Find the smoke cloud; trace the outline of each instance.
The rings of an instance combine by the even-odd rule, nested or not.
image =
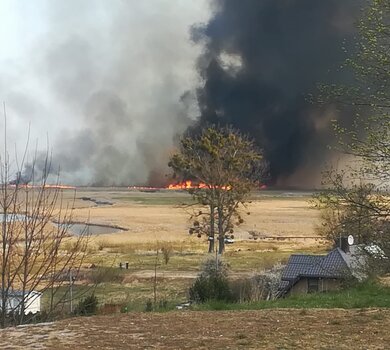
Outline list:
[[[209,9],[205,0],[184,3],[180,0],[129,1],[111,0],[60,1],[38,0],[33,2],[6,0],[0,6],[0,10],[5,13],[3,27],[0,31],[4,54],[0,58],[0,97],[7,103],[8,119],[8,136],[10,145],[16,142],[22,150],[27,135],[28,123],[31,123],[31,149],[35,148],[35,139],[39,139],[37,170],[41,159],[45,154],[47,138],[52,152],[52,170],[60,168],[62,181],[78,185],[83,184],[105,185],[156,184],[164,180],[167,160],[177,137],[190,125],[199,113],[194,92],[199,82],[195,64],[201,49],[191,41],[189,31],[191,24],[208,21]],[[24,176],[30,177],[32,154],[29,154]]]
[[[180,135],[197,120],[201,126],[206,122],[232,125],[255,138],[264,151],[270,165],[273,182],[279,185],[307,186],[314,183],[324,162],[331,156],[325,147],[332,142],[331,120],[337,118],[348,124],[351,114],[338,112],[331,106],[315,106],[307,101],[308,94],[317,94],[316,83],[342,81],[351,79],[338,69],[346,57],[342,46],[350,49],[355,33],[354,22],[359,14],[360,0],[203,0],[192,1],[174,0],[129,1],[111,0],[60,1],[38,0],[32,2],[17,0],[5,0],[0,3],[0,11],[4,13],[0,36],[4,51],[0,58],[0,97],[7,103],[9,150],[16,144],[22,149],[31,122],[31,148],[35,150],[35,140],[39,139],[37,169],[43,164],[47,138],[52,155],[52,171],[60,169],[62,182],[79,185],[120,185],[139,184],[162,185],[168,157]],[[31,160],[34,154],[29,154],[23,178],[31,178]]]
[[[271,176],[278,185],[311,186],[320,172],[321,166],[329,155],[325,146],[332,143],[331,119],[340,118],[347,122],[351,115],[337,113],[331,106],[321,107],[310,104],[307,99],[308,95],[319,93],[315,84],[339,81],[345,81],[350,78],[338,69],[346,57],[343,46],[351,48],[355,31],[354,22],[358,16],[361,2],[354,0],[239,0],[215,0],[212,17],[207,24],[193,27],[192,38],[205,49],[199,60],[198,68],[204,84],[196,92],[201,113],[200,126],[206,122],[232,125],[255,138],[264,151],[270,163]]]

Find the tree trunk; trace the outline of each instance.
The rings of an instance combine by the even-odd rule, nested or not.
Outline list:
[[[209,242],[209,253],[213,253],[214,252],[215,242],[215,213],[214,196],[214,192],[212,195],[212,198],[210,206],[210,223]]]
[[[220,236],[219,238],[218,236],[219,243],[218,250],[218,254],[222,254],[224,251],[225,247],[224,236]]]
[[[157,306],[157,272],[158,260],[159,250],[157,247],[156,252],[156,254],[154,270],[154,278],[153,285],[154,303],[154,310],[156,310]]]
[[[6,198],[2,200],[4,204],[2,209],[4,213],[3,215],[2,230],[2,254],[1,277],[1,312],[0,327],[5,329],[6,323],[6,318],[7,312],[6,307],[9,295],[8,294],[8,286],[6,276],[6,270],[8,266],[6,257],[7,253],[7,245],[8,241],[7,232],[7,215]],[[4,188],[3,191],[7,191]]]
[[[214,251],[215,244],[214,242],[214,237],[213,237],[210,235],[209,238],[211,238],[211,236],[213,239],[211,240],[209,240],[209,246],[208,253],[213,253]]]
[[[223,220],[224,218],[223,213],[223,209],[221,203],[221,201],[218,201],[218,242],[219,240],[218,249],[218,254],[222,254],[224,251],[224,238],[225,236],[223,226]]]

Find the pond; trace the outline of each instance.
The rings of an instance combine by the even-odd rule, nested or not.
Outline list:
[[[25,219],[25,215],[23,214],[7,214],[7,218],[6,221],[8,222],[17,221],[21,221]],[[3,222],[5,217],[5,216],[2,212],[0,215],[0,222]]]

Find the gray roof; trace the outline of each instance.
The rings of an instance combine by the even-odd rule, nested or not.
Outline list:
[[[346,253],[339,248],[334,249],[326,255],[313,255],[297,254],[291,255],[289,260],[282,274],[281,281],[279,288],[281,293],[285,293],[301,278],[332,278],[339,279],[344,278],[349,275],[361,280],[365,278],[364,267],[366,264],[366,259],[365,254],[362,254],[362,250],[366,249],[366,246],[358,246],[354,245],[349,247],[350,251]]]
[[[282,275],[282,280],[292,282],[301,277],[326,278],[340,278],[345,277],[345,273],[349,271],[348,266],[344,257],[345,253],[338,248],[336,248],[327,255],[313,255],[295,254],[291,256]]]
[[[282,280],[280,283],[279,288],[280,289],[284,289],[288,287],[290,283],[289,282],[289,281]]]

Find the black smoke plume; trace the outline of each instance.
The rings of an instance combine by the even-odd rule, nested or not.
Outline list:
[[[308,102],[308,95],[318,93],[317,84],[345,80],[350,78],[338,69],[346,57],[345,48],[352,48],[356,20],[360,12],[360,1],[350,0],[217,0],[213,2],[215,14],[207,24],[194,27],[192,31],[193,40],[203,45],[205,50],[198,63],[199,72],[205,83],[198,91],[198,101],[201,113],[200,125],[207,123],[230,124],[255,138],[263,149],[270,164],[271,175],[274,183],[282,185],[307,185],[327,157],[326,145],[332,142],[331,120],[335,118],[351,118],[348,114],[338,115],[331,106],[317,106]]]

